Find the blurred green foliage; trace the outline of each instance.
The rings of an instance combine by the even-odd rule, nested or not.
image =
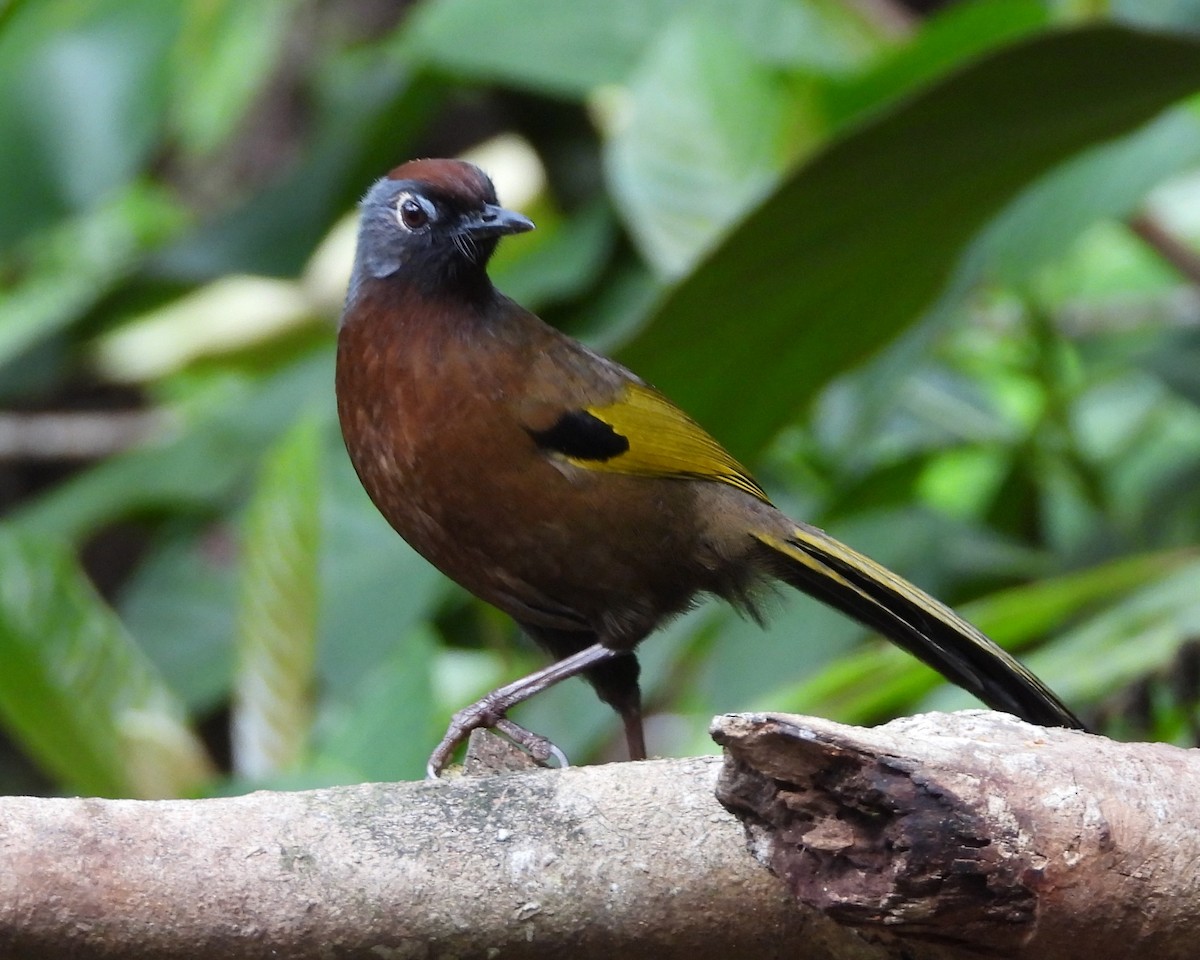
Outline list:
[[[301,0],[16,0],[0,8],[0,185],[0,686],[0,789],[162,796],[417,776],[450,711],[541,661],[503,616],[477,604],[417,558],[371,508],[341,450],[331,393],[334,329],[353,239],[353,203],[375,176],[408,157],[478,150],[506,200],[534,217],[538,232],[504,243],[493,270],[498,285],[564,328],[614,352],[677,399],[755,468],[782,508],[821,525],[959,607],[1112,734],[1193,742],[1198,724],[1200,621],[1200,351],[1194,242],[1200,233],[1200,9],[1195,5],[1006,0],[951,4],[925,21],[896,4],[811,0],[635,0],[591,5],[542,0],[431,0],[410,4]],[[806,597],[782,596],[766,632],[714,604],[692,611],[642,646],[654,752],[706,751],[706,718],[728,710],[772,707],[871,723],[905,711],[970,705],[927,670]],[[580,761],[620,755],[614,720],[574,681],[522,707],[521,718]],[[56,446],[51,412],[95,437],[131,415],[139,439],[83,455]]]

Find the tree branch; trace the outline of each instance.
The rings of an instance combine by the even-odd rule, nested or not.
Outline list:
[[[745,854],[743,829],[712,797],[720,762],[716,758],[576,768],[441,782],[388,784],[192,801],[0,798],[0,957],[173,958],[486,957],[611,957],[634,942],[657,958],[727,958],[733,943],[752,956],[769,956],[783,944],[799,950],[814,927],[833,926],[796,910],[777,881]]]
[[[39,413],[0,411],[0,461],[39,460],[76,460],[97,459],[118,453],[147,440],[166,427],[170,419],[161,413],[150,411],[109,410],[105,411],[74,411]]]
[[[1074,732],[1040,730],[999,714],[972,713],[918,717],[869,731],[806,718],[757,715],[719,718],[715,730],[730,752],[725,763],[707,758],[506,774],[441,782],[376,785],[193,801],[0,798],[0,957],[125,958],[569,957],[574,960],[629,954],[667,958],[796,957],[850,960],[1008,955],[1020,957],[1191,957],[1200,895],[1200,831],[1195,828],[1200,762],[1195,752],[1158,745],[1125,745]],[[786,880],[786,887],[746,853],[747,831],[712,797],[720,774],[720,798],[747,820],[752,849]]]
[[[1128,220],[1129,228],[1144,242],[1193,286],[1200,286],[1200,254],[1190,245],[1171,231],[1158,219],[1146,212],[1132,215]]]

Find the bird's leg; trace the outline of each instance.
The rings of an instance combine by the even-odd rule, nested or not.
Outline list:
[[[619,711],[623,722],[629,755],[631,760],[645,760],[647,755],[640,702],[625,707]]]
[[[638,667],[632,653],[626,653],[622,659],[613,662],[604,676],[591,675],[593,682],[602,699],[616,710],[622,721],[630,760],[645,760],[647,755],[644,731],[640,686],[637,681]],[[612,670],[619,665],[623,668],[620,673]]]
[[[445,735],[429,759],[427,766],[427,777],[435,780],[449,761],[458,745],[465,741],[473,729],[489,728],[498,730],[541,762],[553,756],[565,766],[565,757],[553,743],[507,719],[507,710],[561,681],[577,675],[622,654],[595,642],[583,650],[489,693],[475,703],[456,713],[452,718]],[[640,711],[636,720],[640,736]]]

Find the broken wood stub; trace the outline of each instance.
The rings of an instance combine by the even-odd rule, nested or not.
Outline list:
[[[713,735],[727,750],[717,798],[745,824],[751,849],[802,903],[884,942],[920,943],[998,956],[1057,957],[1193,956],[1197,934],[1198,805],[1187,785],[1200,786],[1200,753],[1157,744],[1122,744],[1078,732],[1037,728],[1002,714],[973,711],[950,715],[929,714],[866,730],[811,718],[764,714],[736,715],[714,720]]]
[[[1011,830],[990,836],[997,826],[982,818],[942,786],[928,781],[914,762],[792,736],[787,726],[768,720],[760,734],[760,750],[789,750],[792,764],[784,777],[766,777],[743,759],[730,755],[719,780],[718,795],[724,805],[745,821],[758,856],[783,880],[798,899],[846,925],[904,927],[907,934],[924,939],[978,941],[983,934],[1001,950],[1024,943],[1034,922],[1036,897],[1023,882],[1013,855],[1016,838]]]

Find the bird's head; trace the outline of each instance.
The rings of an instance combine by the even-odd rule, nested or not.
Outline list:
[[[404,278],[435,290],[454,285],[472,285],[486,277],[486,266],[501,236],[532,230],[535,224],[522,215],[499,206],[494,185],[484,172],[469,162],[445,159],[425,159],[404,163],[376,182],[363,198],[353,288],[369,278]]]

